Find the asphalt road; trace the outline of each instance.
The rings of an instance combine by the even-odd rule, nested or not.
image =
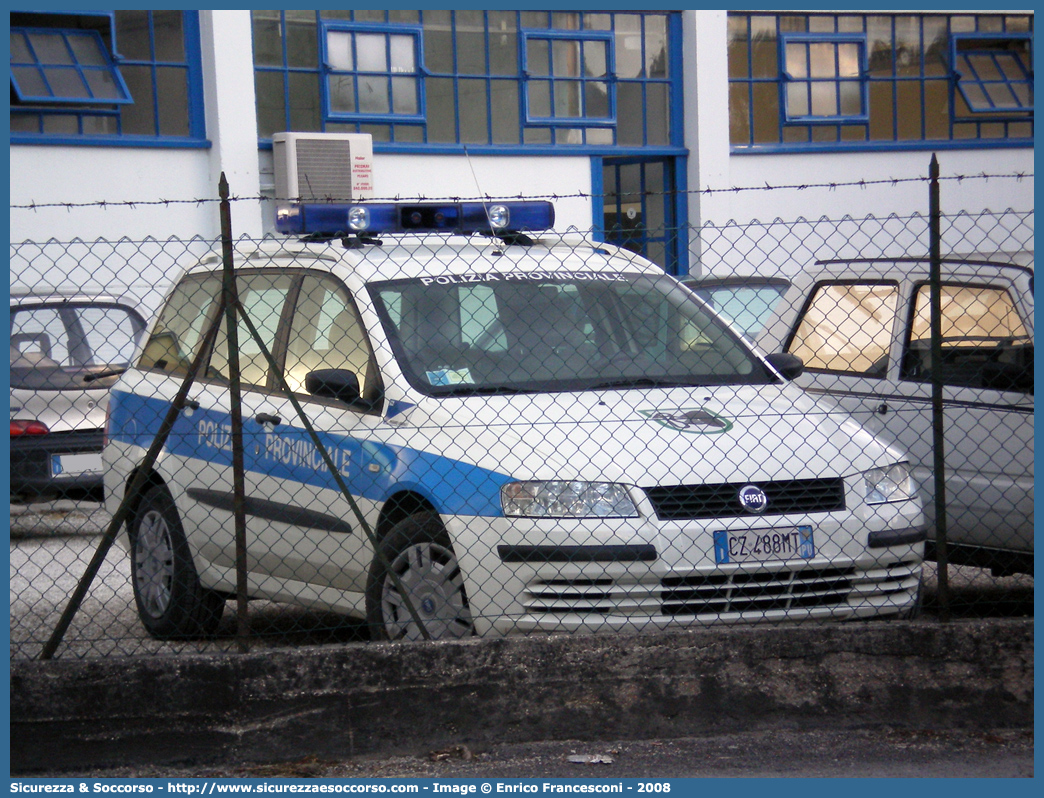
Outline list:
[[[1031,778],[1034,774],[1033,733],[1029,730],[996,730],[992,731],[869,729],[841,731],[803,731],[782,729],[766,732],[683,739],[591,743],[574,741],[498,745],[474,751],[462,746],[408,756],[352,758],[341,761],[323,761],[313,758],[281,763],[234,763],[189,767],[143,767],[45,774],[35,776],[182,779],[290,779],[313,778],[521,779],[832,778]]]
[[[10,557],[11,657],[22,659],[38,657],[93,556],[110,518],[98,504],[58,502],[27,506],[12,505]],[[119,546],[112,547],[56,654],[60,657],[77,657],[166,653],[180,651],[237,651],[235,604],[229,602],[217,639],[171,644],[149,639],[138,621],[131,587],[129,558]],[[249,649],[365,641],[366,631],[359,622],[326,612],[309,611],[263,601],[249,603]],[[997,579],[981,569],[950,566],[950,611],[953,618],[1028,617],[1033,616],[1033,578],[1022,575]],[[927,563],[923,615],[938,618],[939,598],[934,564]]]

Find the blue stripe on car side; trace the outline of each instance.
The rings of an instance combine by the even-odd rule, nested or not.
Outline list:
[[[317,433],[353,496],[381,502],[400,489],[415,489],[430,499],[440,513],[492,517],[501,516],[500,487],[513,477],[422,450],[324,432]],[[273,433],[249,421],[244,426],[245,470],[336,491],[337,485],[305,430],[281,424]],[[232,458],[230,415],[200,408],[188,415],[180,414],[167,441],[167,451],[179,457],[196,459],[231,468]],[[169,405],[168,401],[113,390],[110,399],[110,438],[126,444],[149,448]]]

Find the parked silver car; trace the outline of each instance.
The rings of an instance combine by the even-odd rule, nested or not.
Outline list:
[[[1021,253],[1021,264],[999,259],[945,259],[942,265],[942,364],[946,474],[946,513],[950,561],[987,567],[999,574],[1033,572],[1034,399],[1033,394],[1034,313],[1032,253]],[[825,261],[800,273],[756,341],[765,351],[785,351],[803,359],[806,371],[795,382],[815,395],[833,400],[877,436],[909,453],[930,516],[934,492],[932,435],[929,267],[927,259]]]
[[[126,367],[145,326],[145,320],[129,300],[103,294],[62,294],[50,291],[11,293],[10,346],[11,499],[22,502],[58,498],[101,500],[103,431],[108,390]]]

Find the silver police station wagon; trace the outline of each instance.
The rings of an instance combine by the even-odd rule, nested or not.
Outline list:
[[[760,355],[695,295],[652,263],[623,249],[578,236],[553,235],[550,203],[499,203],[296,205],[280,209],[280,230],[311,239],[237,246],[235,268],[239,301],[258,336],[240,321],[247,580],[250,597],[364,616],[378,638],[409,639],[539,631],[620,630],[722,623],[910,616],[918,605],[926,522],[903,453],[887,447],[844,415],[827,410],[787,380],[801,370],[796,357]],[[133,502],[125,542],[132,557],[134,590],[142,623],[157,638],[213,633],[236,583],[229,349],[224,328],[205,346],[221,307],[222,265],[216,254],[181,275],[128,370],[112,390],[105,454],[107,506]],[[128,488],[196,356],[203,362],[143,491],[128,496]]]

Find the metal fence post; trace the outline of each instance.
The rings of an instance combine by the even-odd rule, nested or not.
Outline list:
[[[933,153],[929,170],[929,182],[930,292],[931,376],[934,487],[935,499],[935,539],[940,618],[943,622],[950,620],[949,603],[946,516],[945,458],[943,416],[941,278],[941,222],[939,168],[937,157]]]
[[[233,511],[235,531],[235,542],[237,625],[236,637],[238,648],[244,653],[249,650],[249,637],[245,513],[245,487],[241,387],[237,323],[236,319],[238,300],[235,273],[228,183],[223,171],[219,180],[220,213],[223,271],[223,296],[225,307],[229,364],[229,384],[233,475]]]

